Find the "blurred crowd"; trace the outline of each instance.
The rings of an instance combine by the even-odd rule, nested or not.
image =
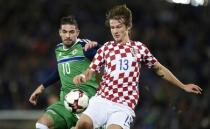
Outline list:
[[[44,109],[55,95],[59,94],[59,83],[55,84],[40,97],[38,105],[34,107],[28,101],[30,95],[33,91],[50,73],[56,66],[56,62],[54,52],[54,46],[60,42],[58,33],[60,18],[67,15],[72,14],[77,18],[81,32],[80,37],[98,41],[101,45],[106,41],[111,39],[110,31],[105,25],[105,19],[106,11],[116,4],[128,3],[126,4],[133,12],[133,24],[132,39],[142,41],[159,61],[168,68],[184,83],[194,83],[203,88],[203,95],[195,95],[189,94],[175,87],[160,79],[149,69],[143,66],[141,70],[140,87],[141,97],[138,105],[136,109],[136,119],[134,123],[133,129],[205,129],[210,128],[210,111],[208,110],[210,106],[210,87],[209,89],[210,81],[210,19],[209,15],[210,7],[194,7],[187,5],[179,5],[171,4],[161,0],[134,1],[118,0],[104,0],[100,1],[94,0],[53,1],[46,0],[26,1],[28,0],[16,1],[10,0],[6,2],[0,1],[0,74],[0,110],[9,109],[15,110],[18,109]]]

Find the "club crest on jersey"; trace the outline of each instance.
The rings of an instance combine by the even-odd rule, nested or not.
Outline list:
[[[131,52],[134,56],[137,55],[138,51],[137,49],[133,48],[130,49]]]
[[[79,51],[75,49],[72,51],[72,55],[74,55]]]

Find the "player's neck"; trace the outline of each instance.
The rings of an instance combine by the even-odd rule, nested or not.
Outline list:
[[[122,40],[118,41],[117,42],[117,43],[124,44],[128,42],[130,42],[130,40],[129,36],[125,36]]]
[[[72,44],[70,45],[64,45],[63,47],[64,49],[68,49],[72,47],[74,45]]]
[[[63,48],[66,49],[68,49],[72,47],[72,45],[73,47],[76,42],[73,43],[69,45],[64,44]]]

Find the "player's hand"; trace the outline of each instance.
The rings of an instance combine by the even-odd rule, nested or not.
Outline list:
[[[185,91],[190,93],[201,94],[202,90],[200,87],[194,84],[186,84],[184,87],[184,89]]]
[[[84,49],[86,51],[97,46],[99,44],[95,41],[90,41],[89,43],[85,44]]]
[[[38,87],[32,94],[29,99],[29,102],[34,105],[38,104],[37,103],[37,101],[39,96],[44,90],[45,89],[43,85],[42,85],[38,86]]]
[[[80,83],[86,82],[86,79],[84,75],[82,74],[78,75],[73,78],[73,83],[77,85],[82,84]]]

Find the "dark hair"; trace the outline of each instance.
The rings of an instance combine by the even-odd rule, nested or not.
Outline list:
[[[122,19],[124,23],[126,26],[127,27],[133,28],[132,27],[132,13],[130,9],[124,4],[125,5],[119,5],[114,7],[110,10],[108,12],[106,15],[106,21],[105,23],[108,27],[109,25],[109,20],[112,19],[118,20]]]
[[[75,25],[78,30],[78,24],[74,16],[70,15],[71,16],[63,17],[62,16],[60,23],[60,28],[61,26],[61,25],[70,24],[71,25]]]

